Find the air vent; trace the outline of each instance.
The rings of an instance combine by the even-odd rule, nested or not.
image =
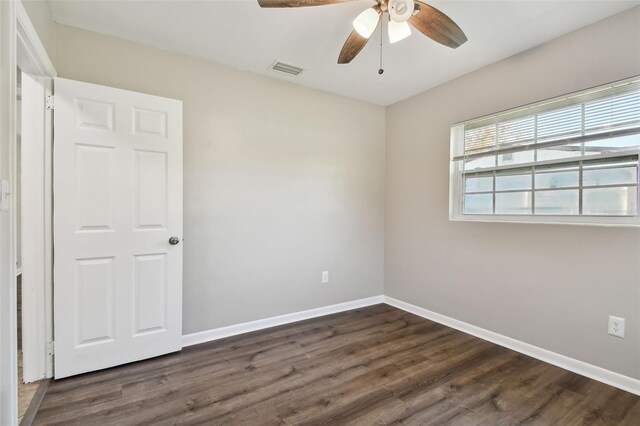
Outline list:
[[[289,64],[283,62],[278,60],[274,62],[270,68],[272,70],[296,76],[302,73],[303,69],[297,66]]]

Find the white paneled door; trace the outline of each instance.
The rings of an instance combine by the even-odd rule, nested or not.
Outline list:
[[[182,106],[180,101],[59,78],[55,82],[54,137],[54,304],[55,377],[59,378],[105,368],[180,350],[182,327]]]

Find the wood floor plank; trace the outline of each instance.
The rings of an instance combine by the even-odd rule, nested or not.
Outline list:
[[[383,304],[188,347],[179,353],[52,382],[33,423],[39,425],[226,425],[386,425],[390,424],[421,425],[473,425],[550,424],[637,425],[640,414],[640,398],[633,395]]]
[[[396,341],[395,350],[390,351],[376,339],[368,339],[366,343],[353,345],[348,339],[342,339],[335,351],[316,353],[314,357],[306,353],[308,359],[288,366],[298,373],[287,376],[284,383],[270,379],[265,374],[274,373],[279,376],[279,371],[262,366],[251,369],[258,381],[254,383],[243,381],[237,381],[235,376],[231,375],[231,382],[223,382],[218,384],[225,389],[225,394],[221,396],[211,392],[198,398],[198,415],[205,415],[213,419],[246,406],[252,407],[274,395],[278,394],[280,389],[295,390],[299,394],[307,389],[318,391],[325,383],[334,386],[353,377],[366,373],[367,369],[378,367],[382,362],[389,363],[408,353],[419,343],[426,344],[428,340],[436,338],[444,332],[443,327],[432,325],[432,334],[426,333],[418,338],[413,337],[404,343],[398,342],[397,335],[385,337],[385,342]],[[338,357],[346,360],[338,368],[330,362]],[[166,411],[171,404],[163,406],[163,416],[176,414]],[[178,405],[174,410],[179,413],[183,408]],[[408,342],[411,347],[406,347]]]

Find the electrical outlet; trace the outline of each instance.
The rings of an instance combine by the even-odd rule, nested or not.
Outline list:
[[[325,284],[329,282],[329,271],[323,271],[322,274],[322,283]]]
[[[624,338],[625,330],[625,319],[623,318],[613,316],[609,316],[608,330],[608,334],[617,337]]]

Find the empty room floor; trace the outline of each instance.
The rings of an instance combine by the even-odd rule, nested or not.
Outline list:
[[[551,425],[637,425],[640,418],[640,397],[573,373],[389,306],[381,304],[185,348],[182,352],[110,369],[55,381],[50,385],[34,424],[128,425],[133,424],[283,425],[298,424],[375,425],[398,424],[427,425],[447,424],[474,425],[530,424]]]

